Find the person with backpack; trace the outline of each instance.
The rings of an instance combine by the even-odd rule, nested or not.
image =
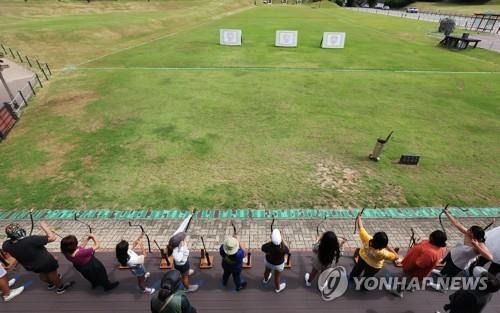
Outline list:
[[[24,291],[24,286],[12,289],[11,288],[16,282],[15,277],[9,280],[7,276],[7,269],[11,264],[7,260],[2,251],[0,249],[0,294],[5,302],[11,301],[13,299]]]
[[[151,312],[154,313],[197,313],[196,309],[191,305],[188,299],[182,290],[179,290],[181,283],[181,273],[176,270],[168,270],[162,278],[159,291],[153,296],[150,302]]]
[[[271,240],[263,245],[261,249],[265,254],[265,267],[263,283],[266,284],[269,282],[274,273],[274,282],[275,292],[278,293],[282,291],[286,288],[286,282],[281,283],[281,274],[284,270],[285,266],[285,255],[289,254],[289,249],[281,235],[280,231],[277,229],[273,229],[271,236]]]
[[[182,231],[177,233],[176,233],[171,237],[167,246],[167,256],[173,256],[174,268],[181,273],[181,279],[184,286],[187,292],[194,292],[198,290],[199,286],[195,284],[190,284],[189,280],[189,276],[194,275],[194,270],[190,268],[189,255],[189,250],[186,241],[187,234]]]
[[[45,222],[41,222],[40,226],[45,235],[41,236],[34,235],[30,236],[26,236],[26,232],[19,224],[15,223],[10,224],[6,227],[5,231],[8,238],[3,244],[2,248],[7,257],[11,256],[17,260],[27,271],[37,273],[42,281],[48,284],[47,290],[51,290],[55,289],[57,294],[62,294],[75,283],[73,282],[62,283],[61,276],[58,272],[59,265],[57,260],[47,250],[45,246],[49,243],[56,241],[56,237]]]
[[[356,220],[359,231],[359,235],[362,245],[359,251],[359,257],[357,262],[354,266],[349,276],[350,280],[356,277],[363,277],[365,278],[372,277],[383,268],[385,260],[394,261],[398,258],[398,253],[388,245],[388,238],[385,232],[376,232],[373,236],[369,235],[365,228],[364,228],[361,215],[359,215]]]
[[[92,289],[102,286],[106,292],[116,288],[119,284],[119,282],[110,282],[108,278],[106,270],[104,266],[95,256],[95,252],[100,248],[100,244],[94,235],[90,234],[79,246],[78,241],[74,235],[67,236],[62,239],[60,245],[61,251],[68,261],[72,263],[75,269],[81,273],[81,275],[91,283]],[[89,241],[93,241],[93,246],[89,248],[86,248]]]
[[[144,265],[147,252],[142,242],[143,237],[144,233],[141,233],[139,237],[134,241],[131,249],[129,249],[129,244],[126,240],[121,240],[116,246],[116,257],[121,266],[127,266],[131,272],[137,279],[139,288],[143,293],[148,294],[153,294],[156,290],[153,288],[147,287],[146,282],[149,277],[150,277],[150,273],[146,271],[146,269]],[[133,250],[138,249],[140,250],[140,254],[138,254]]]
[[[332,231],[328,231],[323,234],[313,246],[312,268],[310,273],[306,273],[304,277],[306,286],[309,287],[317,275],[323,271],[328,268],[336,265],[341,255],[341,248],[345,242],[345,240],[340,244],[336,234]]]
[[[485,231],[479,226],[474,225],[468,229],[463,225],[449,213],[448,209],[444,210],[445,215],[449,218],[451,223],[464,235],[464,241],[460,242],[453,248],[450,251],[443,260],[445,264],[443,268],[440,271],[436,270],[431,271],[436,275],[444,277],[454,277],[465,270],[468,264],[479,255],[488,261],[492,261],[493,257],[485,244]],[[441,291],[442,287],[439,283],[430,282],[428,285],[436,290]]]
[[[458,290],[449,296],[450,303],[444,306],[444,311],[451,313],[481,313],[491,300],[494,293],[500,291],[500,281],[493,275],[481,267],[476,267],[474,270],[474,276],[486,279],[485,286],[484,288],[483,284],[478,284],[475,289],[469,290]],[[440,313],[438,310],[436,313]]]
[[[220,247],[219,252],[222,258],[222,264],[223,272],[222,283],[224,287],[227,286],[228,279],[232,274],[235,287],[236,291],[239,291],[247,287],[247,281],[242,281],[241,276],[242,268],[243,264],[243,260],[245,256],[245,249],[244,244],[240,242],[237,238],[233,237],[227,237],[224,242]]]

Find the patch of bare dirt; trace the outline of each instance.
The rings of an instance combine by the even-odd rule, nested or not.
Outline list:
[[[48,105],[53,109],[55,113],[59,115],[72,117],[76,117],[80,116],[83,112],[86,105],[100,98],[99,97],[98,93],[86,91],[72,91],[66,93],[60,94],[53,96],[49,96],[45,104]]]
[[[33,180],[39,180],[45,178],[55,177],[57,176],[62,165],[66,159],[66,155],[73,149],[73,145],[57,141],[53,138],[47,137],[38,143],[37,149],[47,152],[50,156],[48,161],[34,169],[23,175],[28,181]]]
[[[317,163],[312,178],[313,183],[320,188],[322,192],[320,198],[316,201],[315,205],[321,207],[339,207],[350,208],[368,206],[382,206],[386,207],[391,206],[399,206],[407,204],[403,190],[400,186],[374,179],[374,173],[368,169],[357,169],[347,166],[340,161],[329,159]]]

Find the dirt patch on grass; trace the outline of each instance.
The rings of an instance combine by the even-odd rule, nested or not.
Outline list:
[[[347,208],[369,206],[399,206],[407,203],[403,190],[400,186],[389,183],[381,182],[373,178],[373,173],[368,169],[355,169],[346,165],[339,161],[330,159],[317,162],[312,178],[313,183],[321,189],[321,198],[317,201],[317,205],[331,207],[345,207]]]
[[[76,117],[81,115],[84,111],[85,106],[90,103],[98,99],[99,99],[99,94],[95,92],[83,91],[72,91],[66,93],[50,96],[47,100],[46,104],[52,108],[56,114],[63,116]]]
[[[47,162],[28,172],[29,173],[24,173],[23,177],[27,179],[28,181],[39,180],[46,178],[56,177],[59,173],[59,171],[62,165],[66,160],[66,155],[73,149],[73,145],[66,143],[60,142],[52,138],[48,137],[39,142],[37,149],[47,152],[50,156]]]

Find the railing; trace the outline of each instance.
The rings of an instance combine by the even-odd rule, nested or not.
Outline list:
[[[0,47],[2,52],[3,52],[5,57],[12,59],[12,60],[22,64],[27,65],[32,69],[39,72],[40,76],[44,78],[45,80],[49,80],[52,75],[52,72],[48,64],[49,63],[41,62],[35,57],[29,57],[29,56],[19,52],[17,49],[10,47],[4,43],[0,43]]]
[[[500,19],[483,17],[478,17],[470,15],[464,15],[453,13],[425,11],[420,11],[417,13],[411,13],[401,10],[383,10],[371,8],[345,7],[347,9],[362,12],[399,17],[432,22],[438,22],[444,18],[450,18],[454,19],[457,26],[465,29],[479,31],[483,32],[498,33],[500,32]],[[486,29],[484,25],[486,22],[490,26]]]
[[[12,112],[16,115],[18,120],[21,117],[23,109],[28,105],[28,101],[31,97],[36,95],[36,91],[38,87],[43,87],[42,83],[38,74],[36,72],[26,83],[22,88],[17,91],[14,97],[11,101],[6,103],[10,108]]]

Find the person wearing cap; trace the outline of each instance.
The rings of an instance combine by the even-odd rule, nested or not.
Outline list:
[[[240,243],[238,239],[234,237],[227,237],[224,242],[221,246],[219,250],[222,260],[223,275],[222,282],[223,286],[226,286],[229,278],[232,274],[236,290],[239,291],[243,289],[247,286],[247,282],[241,280],[241,275],[243,263],[243,260],[245,256],[244,247],[243,243]]]
[[[162,278],[159,291],[154,294],[150,302],[151,312],[154,313],[197,313],[196,309],[191,305],[188,299],[182,290],[179,290],[181,282],[181,273],[176,270],[168,270]]]
[[[40,226],[45,235],[41,236],[34,235],[30,236],[26,236],[26,232],[19,224],[15,223],[10,224],[6,227],[5,231],[8,238],[3,244],[2,248],[7,258],[11,256],[17,260],[27,271],[33,272],[39,274],[40,279],[48,284],[48,290],[56,289],[56,294],[63,294],[66,290],[72,286],[74,282],[62,283],[61,276],[58,272],[59,265],[57,260],[47,250],[45,246],[49,243],[55,241],[56,237],[45,222],[41,222]]]
[[[464,234],[464,241],[457,244],[446,256],[443,260],[445,264],[441,271],[435,269],[431,271],[438,276],[449,277],[454,277],[466,269],[467,265],[479,255],[489,261],[492,261],[492,255],[485,244],[485,231],[479,226],[473,225],[468,229],[449,213],[448,209],[444,210],[445,215],[449,218],[451,223],[462,233]],[[429,286],[437,290],[441,290],[441,284],[430,282]]]
[[[420,281],[427,277],[432,270],[442,259],[446,252],[446,246],[447,236],[442,230],[436,230],[431,233],[428,240],[423,240],[411,247],[404,258],[401,262],[396,261],[401,264],[403,268],[403,270],[400,276],[404,277],[412,278],[416,277]],[[401,285],[397,288],[390,291],[393,295],[403,298],[403,295]]]
[[[11,301],[12,299],[21,294],[24,290],[24,286],[12,289],[10,288],[15,284],[16,280],[15,277],[9,280],[7,276],[7,269],[11,266],[15,266],[15,264],[11,264],[16,261],[11,257],[8,261],[0,249],[0,294],[5,302]]]
[[[282,291],[286,288],[286,283],[281,283],[280,277],[285,267],[285,255],[289,254],[289,249],[283,239],[279,230],[274,228],[271,235],[271,240],[263,245],[261,249],[265,254],[265,267],[263,283],[266,284],[269,282],[274,273],[274,280],[275,292],[278,293]]]
[[[167,246],[167,256],[173,256],[174,264],[174,268],[180,272],[181,276],[182,282],[187,292],[193,292],[198,290],[199,286],[195,284],[191,285],[189,281],[189,276],[194,275],[194,270],[190,268],[189,255],[189,250],[186,242],[187,234],[183,231],[175,234],[171,237]]]
[[[491,253],[492,257],[491,264],[489,265],[488,272],[495,276],[500,272],[500,226],[491,229],[485,233],[485,244]],[[484,267],[490,261],[480,255],[476,261],[468,268],[471,273],[475,266],[480,266]]]

